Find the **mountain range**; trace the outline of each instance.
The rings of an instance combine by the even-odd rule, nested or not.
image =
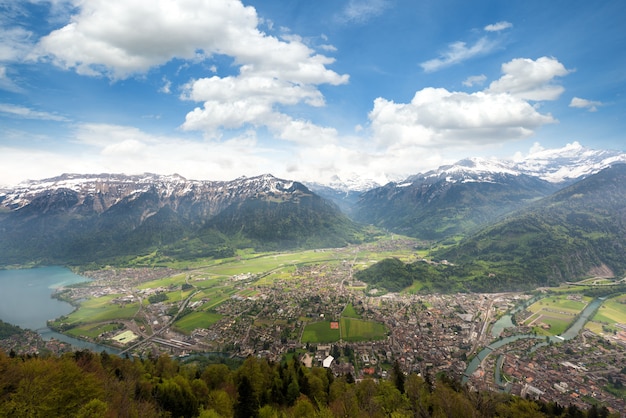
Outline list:
[[[65,174],[56,178],[26,182],[11,190],[0,193],[0,241],[1,265],[36,263],[74,263],[97,262],[155,251],[174,258],[221,257],[233,255],[236,248],[249,247],[264,249],[341,246],[358,239],[359,228],[332,203],[319,197],[299,182],[282,180],[269,175],[225,181],[192,181],[176,175],[164,176],[152,174],[133,176],[111,174],[89,175]]]
[[[228,181],[194,181],[179,176],[102,174],[96,175],[65,174],[55,178],[27,182],[0,192],[0,265],[108,263],[151,253],[153,260],[232,256],[238,248],[266,249],[335,247],[367,239],[364,224],[445,246],[432,256],[453,261],[456,271],[445,275],[465,281],[471,276],[473,284],[459,290],[522,288],[524,275],[532,274],[527,284],[550,284],[591,275],[618,275],[623,273],[624,215],[620,204],[626,198],[622,178],[626,154],[618,151],[592,150],[575,143],[558,150],[538,151],[523,159],[507,160],[470,158],[428,172],[415,174],[401,181],[380,185],[366,180],[334,178],[332,184],[301,183],[265,175]]]

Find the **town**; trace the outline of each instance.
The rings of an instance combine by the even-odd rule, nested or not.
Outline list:
[[[306,262],[280,270],[238,273],[224,277],[211,277],[204,269],[180,271],[164,268],[107,269],[83,273],[92,281],[60,290],[56,296],[80,306],[76,312],[49,324],[59,331],[97,343],[116,347],[122,355],[157,356],[163,353],[182,358],[198,353],[217,353],[234,357],[259,356],[274,361],[296,355],[308,366],[328,367],[337,375],[349,375],[355,379],[386,378],[395,361],[405,373],[417,373],[432,379],[442,372],[479,390],[505,391],[517,395],[586,408],[593,404],[603,405],[614,411],[626,410],[623,392],[619,390],[626,379],[626,331],[620,323],[610,331],[604,326],[594,332],[587,326],[576,338],[560,343],[541,335],[530,324],[546,330],[551,326],[536,320],[537,315],[523,307],[549,293],[545,289],[532,295],[518,292],[490,294],[422,294],[386,293],[370,289],[353,277],[357,257],[351,257],[355,249],[339,249],[340,258],[333,262]],[[470,371],[469,364],[491,343],[514,335],[531,335],[535,338],[518,338],[493,350]],[[106,313],[99,317],[93,312],[81,315],[90,301],[101,301]],[[381,332],[359,335],[345,328],[375,324]],[[498,319],[517,309],[514,323],[496,331]],[[568,295],[572,303],[586,304],[578,295]],[[312,332],[315,323],[329,331]]]

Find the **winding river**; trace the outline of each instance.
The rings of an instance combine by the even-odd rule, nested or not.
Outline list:
[[[466,383],[471,375],[475,372],[484,359],[495,350],[512,342],[522,339],[534,338],[540,340],[546,340],[546,336],[539,336],[531,334],[519,334],[500,339],[491,343],[476,355],[469,364],[464,373],[462,380],[463,383]],[[579,315],[575,322],[561,335],[548,337],[549,341],[556,343],[575,338],[590,318],[592,317],[603,302],[605,298],[598,298],[588,304]],[[512,324],[510,315],[505,315],[496,322],[493,327],[498,329],[498,335],[504,327],[508,327],[508,323]]]

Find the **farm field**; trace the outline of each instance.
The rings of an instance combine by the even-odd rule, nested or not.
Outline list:
[[[568,298],[568,295],[553,295],[541,299],[528,307],[527,310],[534,313],[524,321],[524,325],[531,326],[540,335],[559,335],[565,331],[590,300],[590,298],[581,298],[578,300]]]
[[[108,323],[106,324],[99,324],[93,325],[91,324],[78,326],[67,331],[68,335],[76,337],[82,337],[95,338],[99,337],[102,333],[109,332],[115,330],[119,328],[119,324],[112,324]]]

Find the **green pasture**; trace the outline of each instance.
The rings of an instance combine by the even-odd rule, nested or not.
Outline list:
[[[223,316],[219,314],[206,312],[201,311],[199,312],[193,312],[187,315],[182,318],[174,323],[174,327],[179,330],[185,333],[189,333],[194,330],[200,328],[207,328],[219,321]]]
[[[67,335],[68,334],[75,337],[81,337],[96,338],[103,333],[108,332],[119,329],[119,325],[107,323],[108,324],[97,324],[95,325],[91,324],[81,325],[71,329],[67,331]]]
[[[237,292],[237,290],[230,287],[224,287],[222,288],[214,288],[202,290],[197,293],[192,297],[191,302],[199,301],[203,299],[207,299],[207,302],[202,305],[201,310],[206,311],[212,309],[218,306],[227,300]]]
[[[350,341],[354,342],[361,341],[379,340],[385,338],[387,333],[385,326],[380,323],[358,319],[342,317],[340,323],[342,339],[346,341]]]
[[[339,341],[340,337],[340,331],[337,329],[331,329],[330,325],[330,321],[321,321],[308,324],[305,327],[302,336],[302,343],[324,343],[335,342]]]
[[[540,335],[561,335],[576,318],[590,300],[590,298],[585,298],[581,301],[571,300],[564,294],[558,295],[550,295],[530,305],[527,309],[534,313],[523,323],[526,325],[531,325],[536,332]],[[550,325],[550,329],[541,328],[540,324]]]
[[[532,312],[547,311],[545,310],[570,313],[576,315],[582,311],[591,298],[584,297],[582,302],[567,299],[567,295],[552,295],[539,300],[532,304],[527,309]]]
[[[606,300],[591,319],[586,328],[591,328],[591,324],[595,323],[601,328],[602,325],[613,326],[616,324],[626,324],[626,295],[621,295],[607,300]]]
[[[193,288],[185,291],[178,290],[166,293],[168,297],[166,303],[174,303],[179,302],[185,299],[195,291]]]
[[[342,317],[360,319],[361,317],[356,311],[352,303],[349,303],[344,309],[342,313]]]
[[[180,286],[185,282],[187,277],[187,273],[179,274],[161,279],[150,281],[143,283],[136,288],[141,289],[152,289],[162,287],[167,288],[173,285],[176,286]]]
[[[82,303],[79,309],[68,315],[64,322],[72,324],[83,323],[91,323],[107,321],[119,319],[131,319],[135,315],[139,308],[139,304],[135,303],[127,304],[123,307],[110,301],[122,295],[108,295],[102,297],[90,299]]]

